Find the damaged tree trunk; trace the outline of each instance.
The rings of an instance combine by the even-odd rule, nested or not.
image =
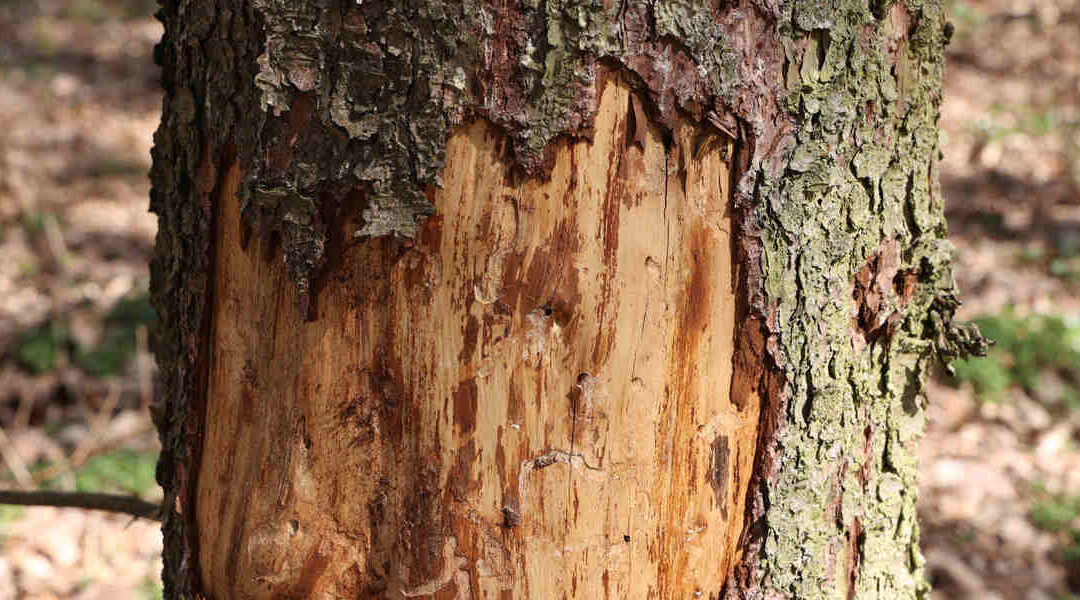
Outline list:
[[[194,504],[203,588],[211,597],[424,597],[454,589],[450,597],[560,597],[565,593],[582,598],[645,597],[651,588],[665,597],[686,597],[700,589],[718,590],[740,534],[745,491],[732,483],[749,478],[757,420],[757,403],[737,408],[729,399],[734,311],[726,202],[728,183],[723,141],[692,154],[689,126],[668,149],[657,127],[635,132],[627,86],[611,81],[602,90],[592,142],[558,143],[549,180],[508,183],[502,136],[482,121],[463,128],[448,140],[443,185],[432,196],[435,209],[412,242],[383,238],[343,246],[305,321],[283,263],[241,243],[236,166],[227,168],[218,197],[205,430]],[[359,225],[346,216],[334,226],[351,233]]]
[[[938,1],[669,2],[332,2],[328,0],[171,0],[160,11],[166,34],[158,50],[167,98],[154,149],[152,208],[161,217],[152,288],[161,323],[155,343],[167,390],[154,414],[164,445],[158,476],[165,490],[165,583],[168,598],[918,598],[926,595],[915,514],[914,444],[923,426],[922,377],[931,360],[979,346],[977,335],[950,323],[955,303],[937,173],[936,120],[946,28]]]

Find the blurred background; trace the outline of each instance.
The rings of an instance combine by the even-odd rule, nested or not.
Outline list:
[[[977,322],[997,343],[987,358],[957,364],[955,378],[940,374],[929,384],[931,423],[922,447],[921,513],[924,549],[937,600],[1080,600],[1080,255],[1080,4],[1075,0],[949,0],[953,25],[941,126],[944,157],[941,174],[952,238],[959,250],[958,276],[965,301],[960,317]],[[149,153],[160,107],[158,75],[150,56],[160,33],[153,0],[0,0],[0,487],[135,493],[155,503],[162,497],[153,475],[158,446],[146,409],[154,393],[155,365],[147,350],[147,326],[155,318],[147,300],[148,266],[157,221],[147,212]],[[161,540],[156,524],[88,511],[0,506],[0,599],[160,598]]]
[[[159,78],[150,56],[162,29],[152,17],[154,0],[0,0],[0,487],[135,493],[155,502],[162,498],[153,476],[158,444],[146,408],[153,393],[155,366],[147,350],[147,325],[155,317],[147,301],[148,261],[156,229],[156,218],[147,212],[149,153],[160,110]],[[161,539],[157,524],[88,511],[0,506],[0,599],[33,598],[160,598]]]

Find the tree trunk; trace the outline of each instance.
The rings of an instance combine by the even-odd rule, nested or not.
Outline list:
[[[158,50],[167,98],[154,149],[152,209],[161,217],[152,286],[162,324],[154,340],[167,390],[154,415],[164,442],[158,477],[167,493],[165,579],[168,598],[925,598],[916,524],[914,448],[924,422],[922,379],[931,359],[978,347],[978,335],[951,323],[955,302],[937,175],[936,120],[946,28],[938,0],[708,3],[492,2],[275,0],[174,0],[163,3],[164,38]]]

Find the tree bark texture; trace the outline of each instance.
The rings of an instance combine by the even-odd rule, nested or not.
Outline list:
[[[925,420],[922,379],[931,361],[979,346],[977,333],[951,323],[956,304],[937,173],[942,54],[949,32],[937,0],[795,0],[604,2],[170,0],[159,11],[166,31],[157,53],[166,93],[161,127],[155,137],[152,206],[160,221],[151,288],[162,321],[154,340],[167,391],[154,412],[164,445],[158,477],[165,490],[165,581],[167,598],[345,597],[382,598],[916,598],[928,595],[918,548],[914,447]]]

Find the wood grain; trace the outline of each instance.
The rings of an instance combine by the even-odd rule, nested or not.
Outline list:
[[[736,324],[729,217],[731,141],[684,124],[666,141],[622,82],[610,81],[603,88],[593,141],[560,141],[549,180],[521,179],[507,170],[504,139],[484,122],[463,127],[449,141],[443,187],[430,193],[437,210],[414,242],[386,239],[348,240],[359,223],[344,221],[317,296],[313,320],[302,319],[280,255],[241,244],[236,168],[227,173],[218,199],[211,365],[197,502],[200,566],[205,592],[212,598],[633,598],[714,598],[736,556],[758,425],[758,395],[731,398]]]

